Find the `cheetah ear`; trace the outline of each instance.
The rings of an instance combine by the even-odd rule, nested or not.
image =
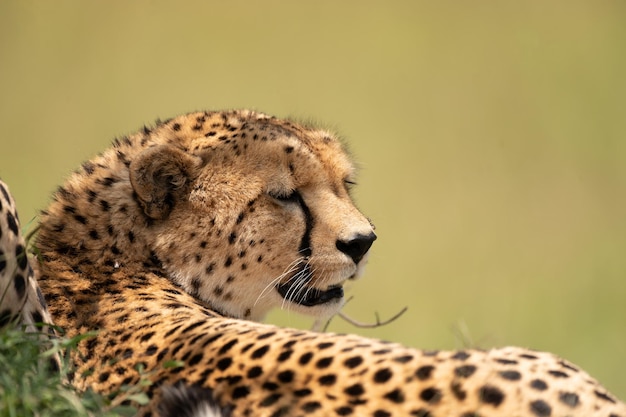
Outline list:
[[[161,145],[149,148],[140,153],[131,163],[129,167],[130,181],[134,191],[140,202],[146,215],[155,220],[166,219],[175,205],[183,196],[187,184],[196,177],[198,168],[201,164],[201,159],[192,156],[170,145]]]

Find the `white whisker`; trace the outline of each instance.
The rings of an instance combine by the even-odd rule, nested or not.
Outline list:
[[[275,278],[270,281],[261,292],[255,301],[254,305],[255,307],[260,300],[266,293],[266,292],[272,288],[281,280],[286,276],[287,276],[297,269],[299,265],[304,258],[304,257],[297,258],[288,265],[282,273]]]

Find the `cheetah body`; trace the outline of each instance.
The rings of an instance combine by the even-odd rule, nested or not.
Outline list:
[[[358,277],[374,237],[370,222],[353,206],[348,190],[353,178],[352,164],[336,138],[328,132],[248,111],[190,113],[116,141],[111,149],[82,166],[56,193],[52,204],[43,214],[37,245],[42,257],[39,280],[56,323],[71,335],[99,329],[97,337],[83,342],[75,359],[79,370],[73,383],[108,393],[140,380],[139,364],[154,382],[146,390],[152,401],[140,411],[144,416],[169,415],[171,399],[213,397],[233,416],[410,416],[433,417],[545,416],[626,417],[626,407],[585,372],[552,354],[511,347],[491,350],[423,351],[357,336],[303,331],[257,323],[271,307],[283,307],[325,318],[342,308],[344,281]],[[164,368],[163,364],[175,359],[185,366]]]

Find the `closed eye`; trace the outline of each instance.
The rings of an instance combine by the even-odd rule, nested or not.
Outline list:
[[[284,203],[292,203],[297,202],[298,198],[297,197],[298,193],[294,190],[286,192],[274,192],[272,191],[268,192],[268,195],[279,202]]]
[[[357,185],[358,184],[354,181],[348,179],[344,179],[344,184],[347,190],[349,191]]]

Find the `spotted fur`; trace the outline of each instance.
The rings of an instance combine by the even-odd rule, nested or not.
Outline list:
[[[148,376],[154,383],[145,389],[152,401],[139,412],[144,416],[171,416],[172,405],[193,413],[199,409],[185,405],[218,404],[218,411],[237,416],[416,416],[420,417],[571,416],[626,417],[626,407],[581,369],[551,354],[513,347],[489,350],[423,351],[363,337],[296,330],[257,323],[270,308],[283,307],[320,317],[335,313],[343,305],[342,283],[359,275],[375,236],[370,223],[354,206],[348,193],[355,169],[332,133],[249,111],[191,113],[117,140],[111,148],[85,164],[59,189],[43,216],[37,244],[42,256],[40,283],[56,322],[71,335],[99,329],[97,337],[82,342],[75,360],[79,370],[73,384],[107,393]],[[183,362],[183,366],[163,366],[173,360]]]
[[[4,326],[11,322],[24,326],[27,332],[48,331],[48,326],[40,326],[45,323],[52,323],[44,298],[37,284],[33,264],[27,255],[26,243],[21,233],[19,218],[14,201],[6,184],[0,180],[0,327]]]

